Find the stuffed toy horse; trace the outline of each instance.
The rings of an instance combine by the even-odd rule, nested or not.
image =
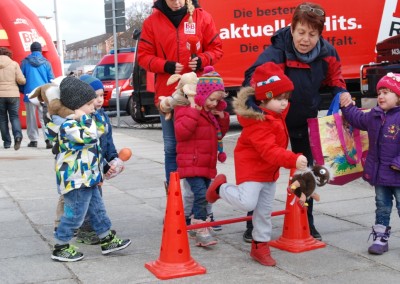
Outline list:
[[[319,196],[315,191],[316,187],[320,187],[326,185],[330,181],[331,177],[330,171],[324,166],[315,165],[310,170],[310,168],[305,171],[298,172],[292,177],[290,186],[288,187],[289,192],[294,193],[299,199],[299,203],[303,206],[307,206],[306,200],[311,197],[317,201],[321,200]]]
[[[159,96],[160,103],[159,107],[162,112],[166,114],[164,119],[169,120],[172,116],[171,112],[175,106],[180,105],[190,105],[194,106],[194,97],[196,94],[196,88],[198,80],[196,73],[190,72],[182,75],[176,74],[171,75],[167,82],[167,85],[170,85],[178,81],[180,81],[176,87],[176,91],[170,96],[164,97],[166,96]]]

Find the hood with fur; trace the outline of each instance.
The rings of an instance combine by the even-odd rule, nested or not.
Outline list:
[[[243,87],[239,92],[234,100],[232,104],[235,112],[238,116],[259,120],[265,120],[265,115],[261,109],[256,105],[255,100],[254,93],[255,95],[254,88],[250,87]]]

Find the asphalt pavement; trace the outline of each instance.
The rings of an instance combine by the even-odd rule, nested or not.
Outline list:
[[[249,255],[251,245],[241,240],[246,223],[224,224],[222,231],[218,232],[219,244],[206,248],[195,247],[193,240],[189,240],[190,255],[200,265],[206,268],[205,274],[162,281],[145,268],[145,263],[159,259],[166,203],[164,184],[163,146],[160,126],[146,127],[124,123],[122,127],[113,129],[116,148],[130,147],[134,155],[126,164],[126,170],[118,176],[103,183],[103,194],[107,210],[118,236],[132,239],[132,244],[124,250],[106,256],[102,255],[99,246],[90,246],[73,242],[85,255],[84,260],[73,263],[61,263],[50,260],[53,241],[53,228],[58,195],[56,190],[54,170],[54,158],[41,139],[37,148],[29,148],[26,133],[20,151],[0,147],[0,283],[190,283],[380,283],[397,283],[400,278],[400,224],[396,209],[392,215],[392,234],[389,241],[389,251],[382,256],[368,255],[367,248],[372,242],[372,238],[367,242],[374,220],[374,189],[363,181],[358,180],[343,186],[330,185],[317,189],[322,201],[314,203],[315,223],[327,247],[304,252],[294,253],[272,248],[272,254],[278,264],[274,267],[265,267],[252,260]],[[233,148],[240,129],[229,133],[224,140],[228,157],[224,164],[218,164],[218,171],[227,175],[229,181],[234,182]],[[246,212],[237,211],[220,199],[214,206],[215,217],[219,220],[244,217]],[[273,210],[285,210],[288,170],[282,169]],[[284,216],[273,217],[273,240],[281,236]]]

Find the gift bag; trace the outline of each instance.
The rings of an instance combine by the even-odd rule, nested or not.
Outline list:
[[[364,164],[368,149],[368,139],[367,132],[352,127],[348,122],[344,120],[339,112],[339,102],[340,94],[338,94],[333,101],[326,117],[312,118],[308,119],[309,136],[312,153],[316,164],[328,166],[332,169],[333,179],[328,183],[338,185],[343,185],[356,179],[362,176]]]

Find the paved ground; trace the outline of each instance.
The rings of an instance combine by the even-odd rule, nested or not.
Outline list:
[[[115,229],[121,237],[132,238],[133,244],[124,250],[109,256],[102,256],[98,246],[78,245],[85,254],[84,260],[70,264],[54,262],[50,258],[54,217],[58,197],[55,187],[55,179],[53,169],[53,157],[49,150],[44,149],[44,142],[40,142],[38,149],[26,148],[28,142],[25,137],[20,151],[0,149],[0,283],[158,283],[162,282],[179,283],[369,283],[396,283],[400,277],[400,226],[396,211],[392,215],[392,235],[390,241],[390,251],[382,256],[371,256],[366,252],[371,240],[367,243],[370,228],[374,221],[374,192],[370,186],[359,180],[342,187],[328,186],[318,189],[321,199],[315,206],[316,224],[327,247],[302,253],[291,253],[273,248],[272,253],[277,262],[277,267],[263,267],[249,258],[250,245],[241,241],[245,223],[226,225],[218,235],[219,244],[211,248],[199,248],[190,243],[190,255],[207,270],[207,274],[177,279],[161,281],[144,267],[145,263],[159,258],[166,202],[164,187],[163,146],[161,140],[161,130],[157,127],[152,129],[127,127],[114,129],[114,137],[117,147],[131,147],[134,157],[127,163],[125,172],[104,184],[104,200]],[[225,140],[229,158],[225,164],[218,166],[219,171],[227,174],[229,180],[234,181],[232,150],[237,135],[232,133]],[[282,169],[275,204],[276,210],[283,210],[285,206],[288,171]],[[246,213],[233,210],[228,204],[218,200],[213,209],[218,219],[241,217]],[[273,239],[278,238],[282,232],[283,216],[273,217]]]

